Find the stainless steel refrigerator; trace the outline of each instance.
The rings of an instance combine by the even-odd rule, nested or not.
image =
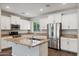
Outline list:
[[[60,49],[60,44],[61,40],[60,42],[61,30],[61,23],[56,23],[52,24],[47,24],[47,28],[48,38],[49,42],[48,40],[48,47],[51,48]]]

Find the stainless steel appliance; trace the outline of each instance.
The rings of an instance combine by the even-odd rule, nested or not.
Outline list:
[[[19,33],[15,31],[13,32],[9,32],[9,35],[13,37],[13,38],[20,37],[21,37],[21,33],[20,35]]]
[[[49,39],[48,43],[48,47],[58,49],[60,49],[60,40],[61,28],[61,23],[56,23],[52,24],[47,24],[48,37],[48,41]]]
[[[16,24],[18,25],[12,24],[11,25],[11,30],[20,30],[20,25]]]

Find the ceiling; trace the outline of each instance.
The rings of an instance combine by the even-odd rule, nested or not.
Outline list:
[[[27,17],[31,17],[40,16],[38,15],[43,14],[53,12],[57,10],[61,10],[65,9],[72,8],[76,7],[78,5],[75,3],[68,3],[64,4],[60,3],[0,3],[0,8],[3,10],[17,14],[23,16]],[[43,9],[41,12],[40,9]],[[6,8],[6,6],[7,6],[7,7]]]

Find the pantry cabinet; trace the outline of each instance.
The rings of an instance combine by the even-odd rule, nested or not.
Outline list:
[[[71,13],[67,14],[63,14],[62,17],[62,29],[77,29],[78,28],[77,25],[78,27],[77,22],[77,13]]]
[[[10,17],[5,16],[1,16],[1,29],[4,30],[10,30],[11,29],[10,24],[11,24],[10,21]]]
[[[61,41],[61,50],[64,50],[72,52],[77,52],[77,39],[73,38],[63,38],[62,36]]]

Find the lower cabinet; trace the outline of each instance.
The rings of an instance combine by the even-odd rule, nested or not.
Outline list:
[[[61,41],[61,50],[64,50],[72,52],[77,52],[77,39],[71,38],[63,38],[62,36]]]
[[[34,47],[30,47],[26,45],[27,46],[23,45],[14,43],[13,45],[12,43],[12,55],[15,56],[48,56],[48,43],[44,43],[40,45]]]
[[[2,39],[1,42],[1,49],[3,49],[7,48],[12,47],[12,42]]]
[[[1,42],[1,49],[9,48],[8,47],[8,42],[7,41],[2,39]]]

